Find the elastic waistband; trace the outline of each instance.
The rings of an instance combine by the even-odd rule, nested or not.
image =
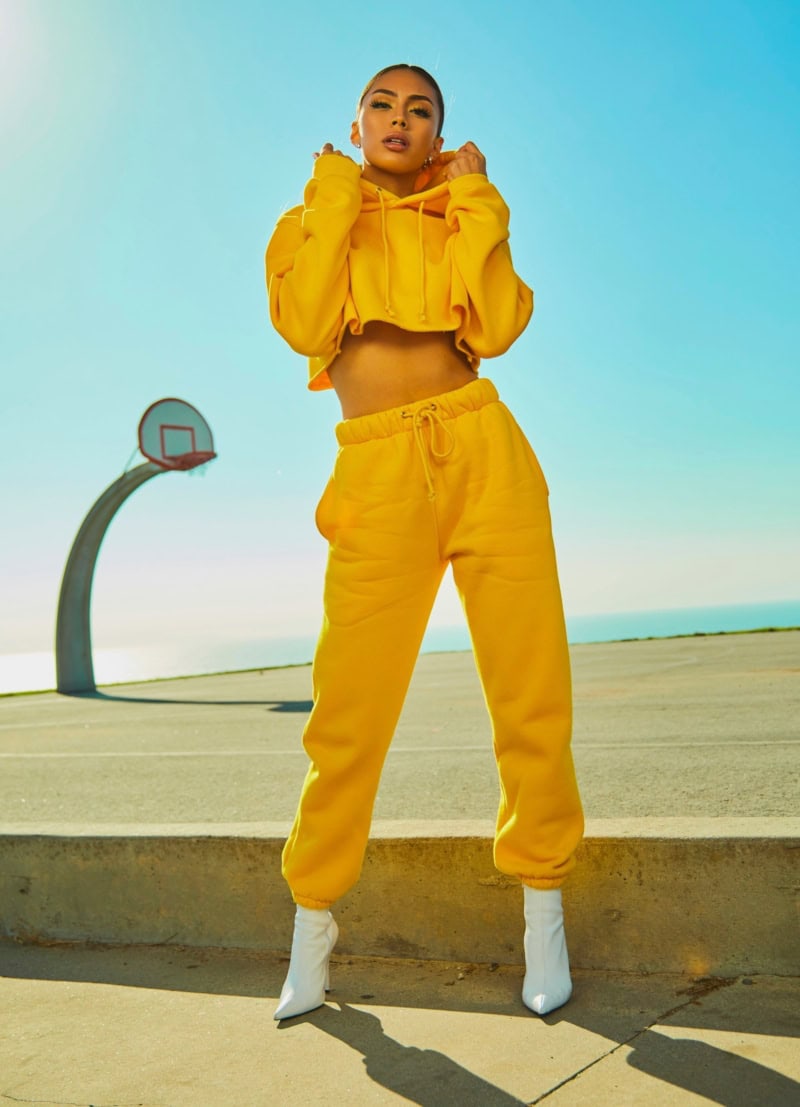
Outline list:
[[[337,424],[335,429],[337,440],[340,445],[356,444],[401,433],[412,433],[416,416],[419,412],[435,410],[438,417],[443,420],[454,418],[471,411],[476,411],[488,404],[499,401],[499,395],[493,383],[485,378],[479,378],[458,389],[392,409],[343,421]]]

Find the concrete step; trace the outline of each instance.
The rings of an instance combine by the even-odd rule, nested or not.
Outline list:
[[[575,871],[563,889],[571,959],[575,970],[731,976],[746,974],[797,975],[800,971],[800,938],[797,907],[800,818],[676,819],[590,821]],[[26,943],[61,942],[192,946],[284,951],[290,938],[293,906],[280,873],[280,854],[288,825],[287,824],[91,826],[44,825],[0,826],[0,936]],[[513,965],[523,963],[521,898],[518,884],[493,869],[491,827],[481,822],[387,822],[374,824],[361,881],[335,908],[341,931],[337,954]]]

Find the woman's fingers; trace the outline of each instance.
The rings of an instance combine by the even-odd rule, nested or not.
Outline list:
[[[341,156],[345,156],[342,151],[338,149],[334,149],[333,144],[329,142],[326,142],[319,151],[313,153],[313,158],[316,159],[322,155],[327,154],[335,154]]]
[[[457,150],[455,158],[449,163],[447,175],[449,180],[457,176],[473,173],[486,174],[486,159],[474,142],[468,141]]]

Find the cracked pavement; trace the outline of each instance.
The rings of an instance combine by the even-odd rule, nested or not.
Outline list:
[[[542,1020],[528,1013],[520,1002],[521,967],[335,957],[332,965],[333,989],[325,1006],[306,1016],[276,1025],[271,1016],[287,964],[284,957],[254,952],[142,947],[36,947],[0,945],[0,1006],[5,1014],[0,1042],[0,1104],[24,1103],[47,1107],[278,1107],[412,1104],[428,1107],[507,1107],[545,1103],[550,1107],[698,1104],[794,1106],[800,1101],[800,1063],[797,979],[773,977],[692,980],[670,975],[576,973],[573,1000]]]

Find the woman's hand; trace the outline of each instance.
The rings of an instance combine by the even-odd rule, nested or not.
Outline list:
[[[486,160],[476,145],[472,142],[466,142],[455,152],[455,156],[448,163],[445,170],[445,176],[448,181],[460,176],[473,173],[486,174]]]
[[[323,155],[332,154],[345,158],[347,160],[352,160],[349,156],[345,154],[340,150],[334,148],[332,143],[328,142],[323,145],[320,151],[312,153],[314,160]]]
[[[468,142],[455,151],[446,151],[434,156],[430,164],[423,167],[415,182],[414,190],[419,191],[435,187],[456,177],[470,173],[486,173],[486,160],[473,142]]]

